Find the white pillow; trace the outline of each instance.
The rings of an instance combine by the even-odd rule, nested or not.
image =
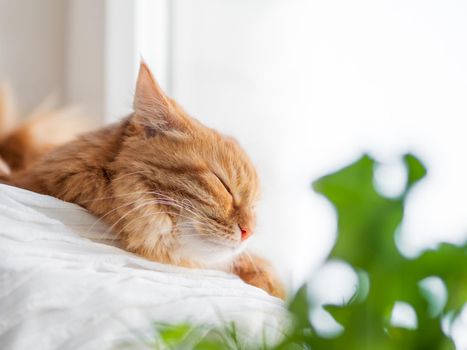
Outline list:
[[[0,349],[102,349],[113,348],[126,342],[134,343],[135,348],[145,348],[144,341],[150,340],[154,333],[154,322],[174,323],[189,322],[220,325],[226,322],[235,321],[240,334],[245,339],[263,341],[263,332],[272,340],[283,330],[285,319],[285,310],[282,302],[259,289],[248,285],[235,276],[217,271],[188,269],[151,262],[108,244],[112,236],[108,232],[108,227],[79,206],[61,201],[55,198],[0,184]]]

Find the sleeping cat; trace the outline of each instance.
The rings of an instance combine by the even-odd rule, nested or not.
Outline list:
[[[236,274],[246,282],[259,287],[276,296],[284,297],[284,289],[267,262],[260,258],[243,251],[255,225],[255,206],[259,191],[258,176],[249,158],[234,139],[225,136],[191,118],[176,102],[165,95],[156,82],[148,67],[142,62],[139,71],[134,102],[134,113],[120,122],[88,134],[55,149],[38,160],[30,167],[13,173],[8,180],[10,184],[80,205],[106,222],[118,238],[122,248],[155,261],[183,266],[228,269]]]

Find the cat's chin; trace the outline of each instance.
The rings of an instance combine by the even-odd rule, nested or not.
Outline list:
[[[234,245],[230,245],[226,243],[203,239],[203,238],[195,236],[183,236],[179,239],[180,245],[175,253],[175,257],[181,261],[189,261],[193,263],[193,265],[206,268],[218,268],[231,263],[235,257],[245,249],[245,244],[243,243]]]

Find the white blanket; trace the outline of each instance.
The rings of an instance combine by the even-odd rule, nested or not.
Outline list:
[[[151,262],[99,241],[107,236],[108,228],[80,207],[57,199],[4,185],[0,185],[0,349],[103,349],[114,348],[129,342],[132,348],[144,348],[154,335],[154,322],[177,323],[186,321],[218,325],[234,320],[242,339],[257,339],[261,342],[264,334],[277,335],[283,329],[285,312],[281,301],[268,295],[260,289],[247,285],[235,276],[216,271],[187,269]]]

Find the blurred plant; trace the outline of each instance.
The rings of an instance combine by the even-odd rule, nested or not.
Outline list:
[[[353,164],[333,174],[323,177],[314,183],[314,189],[329,199],[336,209],[338,217],[338,237],[328,259],[340,259],[350,264],[358,273],[360,284],[355,294],[346,305],[328,305],[324,307],[344,328],[343,332],[335,338],[321,338],[308,320],[308,314],[296,317],[296,330],[279,345],[278,349],[288,349],[290,343],[306,344],[315,349],[454,349],[453,341],[442,331],[442,319],[447,315],[455,317],[467,301],[467,245],[459,246],[443,243],[434,250],[426,251],[417,258],[409,259],[403,256],[396,247],[395,236],[403,218],[405,201],[411,188],[426,175],[426,170],[417,158],[409,154],[403,157],[407,172],[407,183],[401,195],[395,198],[387,198],[378,193],[374,185],[374,170],[378,163],[366,155]],[[412,330],[391,325],[390,316],[396,302],[405,302],[415,310],[417,325]],[[433,299],[419,284],[427,278],[433,276],[441,278],[447,288],[447,302],[437,311]],[[293,299],[291,311],[302,310],[309,303],[305,286]],[[303,329],[309,329],[308,336],[302,336]]]
[[[408,154],[403,157],[407,173],[406,186],[402,193],[393,199],[379,194],[374,185],[374,171],[377,164],[370,156],[364,156],[351,165],[316,181],[313,185],[315,191],[325,196],[336,208],[338,219],[338,233],[336,242],[327,260],[338,259],[347,263],[357,272],[359,279],[357,290],[351,299],[342,305],[324,305],[325,309],[343,326],[343,331],[333,337],[320,335],[308,317],[314,301],[310,299],[306,284],[299,289],[289,304],[293,322],[287,336],[278,344],[268,348],[280,350],[305,349],[348,350],[437,349],[441,350],[454,349],[454,345],[450,337],[443,332],[442,323],[444,318],[454,319],[467,301],[467,244],[460,246],[443,243],[435,249],[426,251],[416,258],[410,259],[403,256],[396,247],[396,234],[404,216],[404,205],[408,194],[413,186],[425,176],[427,170],[415,156]],[[202,332],[203,327],[190,327],[182,325],[173,327],[168,338],[166,330],[159,331],[162,348],[227,349],[242,349],[233,327]],[[395,305],[401,302],[409,304],[414,310],[416,317],[416,326],[408,328],[399,327],[391,322],[391,313]],[[447,292],[446,302],[440,305],[423,286],[423,281],[433,277],[443,280]],[[197,335],[193,344],[193,337],[187,336],[190,332]]]

